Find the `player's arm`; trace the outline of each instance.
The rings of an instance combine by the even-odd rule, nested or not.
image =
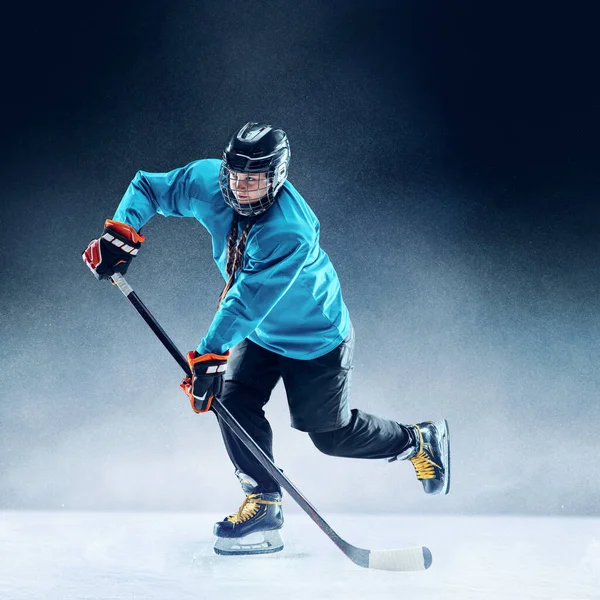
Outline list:
[[[222,390],[224,376],[230,348],[249,335],[264,319],[297,278],[309,254],[309,245],[303,241],[295,240],[291,237],[284,241],[278,242],[272,252],[263,258],[251,259],[238,275],[216,314],[208,332],[195,351],[191,351],[187,357],[193,377],[186,378],[180,386],[188,396],[193,410],[198,413],[209,411],[213,397],[218,397]]]
[[[106,221],[103,232],[99,238],[92,241],[82,255],[83,260],[98,279],[105,279],[117,272],[125,274],[133,257],[136,256],[141,244],[146,239],[140,233],[141,228],[156,214],[167,216],[192,216],[190,205],[190,196],[187,192],[193,164],[166,173],[151,173],[139,170],[125,192],[113,218]]]
[[[193,216],[191,208],[191,197],[188,191],[194,165],[193,163],[166,173],[152,173],[144,171],[138,171],[128,187],[113,217],[115,221],[126,223],[138,231],[155,215],[186,217]]]

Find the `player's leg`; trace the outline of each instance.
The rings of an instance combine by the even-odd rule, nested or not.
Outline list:
[[[276,355],[247,340],[245,340],[236,346],[229,361],[228,369],[225,379],[221,402],[268,456],[273,460],[273,436],[271,427],[264,413],[264,407],[269,400],[272,392],[280,377]],[[278,485],[225,423],[219,422],[225,446],[229,456],[237,471],[245,474],[255,482],[258,491],[280,492]]]
[[[354,333],[352,330],[345,340],[334,350],[321,357],[305,361],[280,358],[281,370],[288,397],[293,427],[309,433],[312,440],[319,449],[329,455],[360,458],[410,459],[427,493],[447,493],[449,488],[449,439],[446,421],[422,423],[418,425],[406,425],[357,410],[350,410],[350,390],[354,340]]]
[[[253,554],[275,552],[283,548],[283,542],[278,530],[283,526],[283,515],[281,509],[281,492],[279,486],[252,455],[225,423],[219,423],[227,452],[236,469],[236,473],[246,496],[238,511],[215,524],[214,532],[217,537],[214,549],[217,554]],[[273,459],[272,445],[273,441],[272,431],[263,410],[280,376],[276,355],[245,339],[236,347],[230,360],[221,402],[268,456]]]
[[[443,420],[436,422],[425,422],[414,425],[404,425],[353,409],[351,421],[347,426],[329,432],[308,432],[311,439],[317,448],[324,453],[332,456],[369,459],[386,458],[391,462],[397,460],[409,460],[414,466],[417,477],[422,483],[425,492],[431,494],[445,494],[449,492],[450,472],[449,432],[447,422]]]

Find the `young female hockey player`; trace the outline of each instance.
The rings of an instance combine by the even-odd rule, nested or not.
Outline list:
[[[186,356],[194,376],[181,382],[195,412],[206,412],[216,395],[271,459],[273,432],[262,410],[280,377],[284,381],[293,428],[307,432],[315,446],[325,454],[339,457],[409,459],[427,494],[448,494],[450,479],[449,435],[446,420],[405,425],[350,408],[350,383],[354,341],[354,333],[334,267],[319,244],[319,220],[287,178],[291,150],[285,132],[266,124],[246,123],[230,140],[220,160],[200,160],[167,173],[137,172],[112,219],[106,221],[102,237],[91,242],[82,257],[99,280],[126,270],[145,238],[138,232],[155,214],[196,218],[211,234],[214,260],[226,280],[212,324],[197,348]],[[279,531],[283,524],[280,487],[225,425],[220,423],[224,442],[246,496],[238,512],[215,524],[216,553],[247,554],[274,552],[284,548]]]

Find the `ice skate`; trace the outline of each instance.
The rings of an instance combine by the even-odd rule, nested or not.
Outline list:
[[[283,542],[280,531],[283,524],[283,516],[281,506],[281,495],[277,493],[262,493],[257,491],[257,482],[249,476],[240,471],[235,471],[246,497],[238,512],[227,517],[222,521],[216,523],[214,527],[214,533],[217,537],[214,547],[215,553],[224,555],[261,554],[277,552],[283,549]]]
[[[227,555],[258,554],[273,553],[283,549],[283,541],[279,530],[283,525],[283,516],[281,506],[281,494],[275,493],[248,493],[238,512],[227,517],[222,521],[216,523],[214,527],[214,533],[217,537],[214,547],[215,553]]]
[[[448,423],[445,419],[435,422],[425,422],[409,427],[415,441],[414,445],[401,454],[389,460],[409,460],[415,468],[417,479],[421,481],[425,492],[429,494],[448,494],[450,486],[450,452]]]

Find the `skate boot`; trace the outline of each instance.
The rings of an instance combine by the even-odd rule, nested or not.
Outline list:
[[[238,472],[246,497],[237,513],[230,515],[222,521],[216,523],[214,527],[214,535],[218,537],[213,547],[216,554],[227,555],[262,554],[277,552],[283,549],[284,544],[280,533],[284,520],[281,506],[282,502],[281,494],[276,492],[255,492],[256,485],[254,481]]]
[[[414,444],[401,454],[388,460],[391,462],[397,460],[409,460],[415,468],[417,479],[421,481],[425,492],[429,494],[448,494],[450,487],[450,458],[449,431],[446,419],[435,422],[425,422],[409,427]]]

